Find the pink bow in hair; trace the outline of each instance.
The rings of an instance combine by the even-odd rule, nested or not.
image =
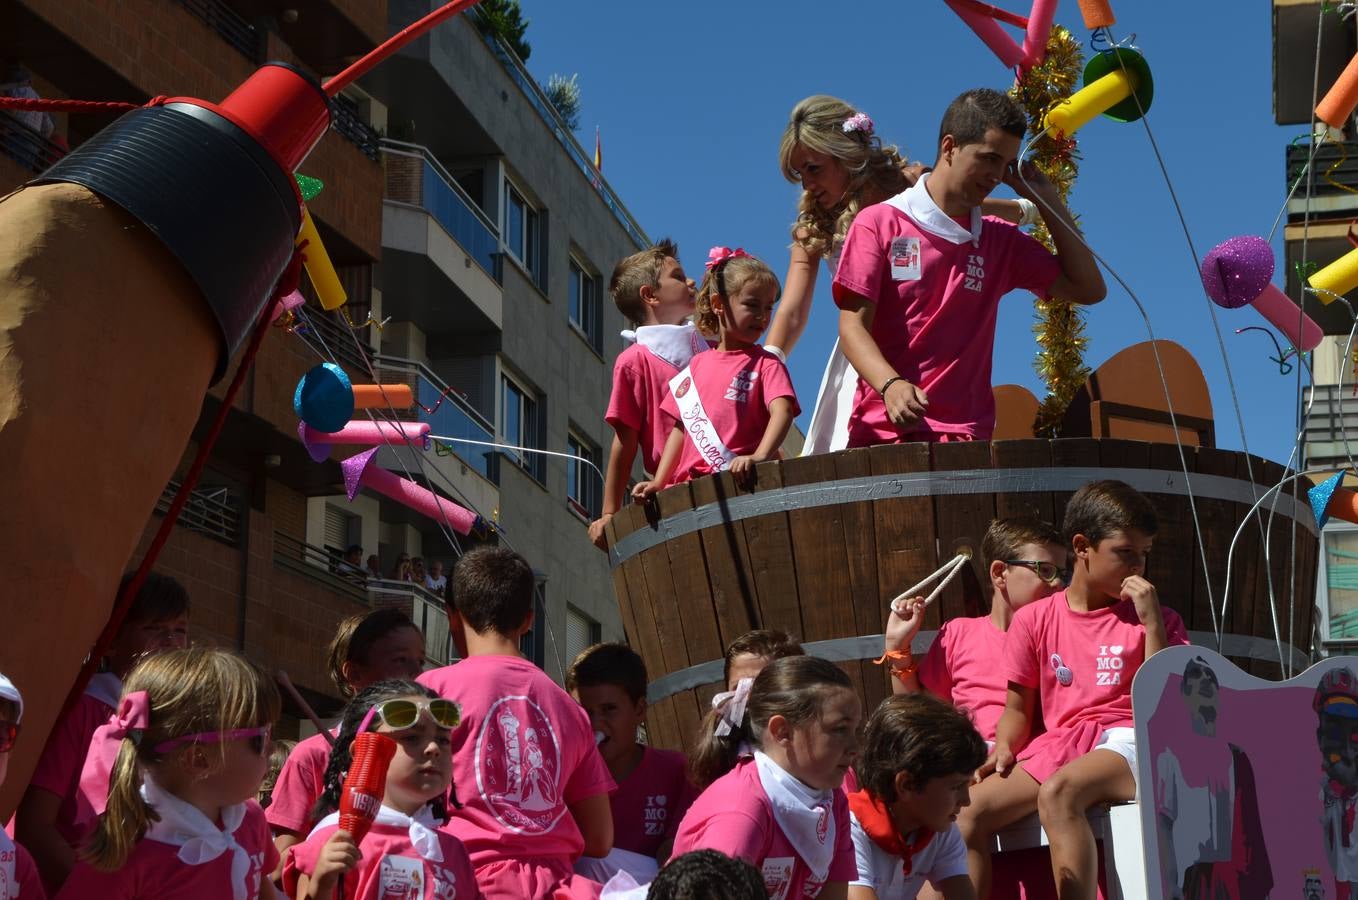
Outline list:
[[[717,246],[710,249],[708,259],[706,263],[706,269],[711,269],[715,266],[729,259],[747,257],[751,256],[741,248],[737,248],[733,250],[729,247]]]
[[[108,722],[95,730],[82,770],[79,784],[75,822],[78,827],[90,822],[105,811],[111,774],[122,740],[127,739],[139,745],[144,731],[149,725],[150,700],[146,691],[135,691],[124,696],[117,711],[109,718]]]

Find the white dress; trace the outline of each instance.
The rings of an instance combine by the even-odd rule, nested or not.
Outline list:
[[[803,456],[843,449],[848,445],[848,420],[853,408],[859,375],[842,352],[837,338],[827,363],[805,438]],[[837,271],[838,252],[824,259],[831,280]]]

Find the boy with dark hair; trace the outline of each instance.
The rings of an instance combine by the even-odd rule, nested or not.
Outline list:
[[[972,776],[986,756],[985,743],[965,712],[931,696],[918,694],[893,696],[882,703],[869,720],[855,771],[860,788],[849,795],[858,877],[848,886],[850,900],[892,900],[916,897],[926,880],[947,900],[975,900],[976,894],[968,877],[966,848],[954,820],[968,804]]]
[[[687,278],[678,260],[677,244],[664,238],[654,246],[628,257],[617,264],[608,287],[615,304],[636,330],[622,332],[624,338],[635,342],[621,353],[615,362],[612,392],[605,418],[615,432],[607,466],[601,517],[589,526],[590,539],[601,549],[606,549],[605,526],[621,507],[639,447],[645,471],[654,475],[670,431],[658,413],[662,399],[669,394],[668,381],[687,366],[693,355],[708,347],[688,319],[695,309],[694,282]]]
[[[893,693],[914,693],[922,690],[969,711],[984,740],[993,744],[996,726],[1005,707],[1007,686],[1003,672],[995,665],[1003,656],[1006,632],[1016,611],[1059,590],[1068,576],[1066,546],[1054,526],[1036,519],[1013,518],[992,520],[980,547],[992,587],[991,609],[987,616],[954,618],[944,622],[922,663],[917,663],[909,649],[923,622],[924,609],[921,597],[898,602],[889,615],[885,635],[885,659],[891,660]]]
[[[1073,229],[1070,216],[1052,183],[1029,162],[1016,163],[1024,132],[1025,116],[1011,98],[990,89],[975,89],[954,99],[943,119],[935,167],[902,194],[860,212],[847,234],[832,287],[839,310],[841,348],[860,376],[847,436],[850,447],[896,442],[989,439],[996,417],[990,380],[998,303],[1004,294],[1018,288],[1080,304],[1099,302],[1107,292],[1093,256]],[[1055,256],[1012,224],[997,218],[982,218],[980,204],[1001,181],[1040,209],[1057,249]]]
[[[756,868],[744,860],[731,857],[714,850],[695,850],[677,857],[663,867],[645,895],[648,900],[766,900],[767,896],[763,877]]]
[[[696,795],[686,775],[686,758],[681,752],[655,749],[636,741],[639,728],[645,720],[647,673],[642,658],[623,643],[602,643],[586,649],[575,659],[567,673],[566,688],[588,713],[602,757],[618,787],[610,799],[615,835],[613,850],[604,859],[581,858],[576,870],[603,883],[619,870],[626,870],[643,884],[655,876],[660,862],[669,857],[678,823]]]
[[[994,750],[977,774],[982,779],[958,824],[968,844],[969,863],[979,896],[988,896],[990,885],[989,842],[994,832],[1036,810],[1049,838],[1054,878],[1060,897],[1094,899],[1097,889],[1097,851],[1085,812],[1095,804],[1134,800],[1136,793],[1136,750],[1131,701],[1131,682],[1143,662],[1166,646],[1189,643],[1183,623],[1175,611],[1161,607],[1155,588],[1142,576],[1158,523],[1149,501],[1129,485],[1114,480],[1087,483],[1068,501],[1063,528],[1076,560],[1070,587],[1016,612],[1007,635],[1003,668],[1008,684],[1007,706],[998,725]],[[1039,701],[1046,732],[1029,740]]]
[[[614,840],[608,796],[615,786],[595,744],[587,715],[567,694],[518,652],[519,640],[532,626],[535,579],[527,560],[507,548],[483,547],[466,553],[454,566],[452,588],[456,610],[449,620],[465,635],[467,655],[461,662],[424,673],[416,680],[460,704],[462,723],[451,732],[454,794],[463,806],[445,827],[466,846],[482,896],[490,900],[556,895],[585,896],[599,889],[572,871],[580,855],[606,856]]]

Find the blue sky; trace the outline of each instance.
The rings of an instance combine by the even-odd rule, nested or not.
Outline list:
[[[630,0],[523,0],[532,54],[527,66],[542,83],[553,73],[578,74],[583,100],[579,140],[592,150],[595,125],[602,129],[605,176],[649,234],[675,236],[691,274],[700,272],[708,246],[741,245],[783,274],[799,188],[783,180],[777,165],[778,142],[791,107],[806,94],[828,93],[842,97],[874,117],[878,134],[913,158],[932,161],[938,119],[953,96],[974,85],[1007,89],[1013,77],[941,0],[863,0],[829,5],[801,0],[665,3]],[[1275,126],[1271,106],[1271,6],[1263,2],[1233,4],[1227,16],[1219,4],[1113,1],[1119,39],[1133,33],[1155,76],[1155,97],[1149,118],[1199,255],[1231,235],[1268,232],[1285,198],[1285,145],[1304,128]],[[1081,216],[1088,240],[1129,284],[1146,307],[1156,336],[1186,345],[1209,378],[1220,447],[1242,447],[1221,353],[1191,254],[1143,126],[1099,118],[1079,133],[1083,161],[1070,206]],[[1258,331],[1236,336],[1235,328],[1267,324],[1253,309],[1217,310],[1251,451],[1282,462],[1291,451],[1296,419],[1297,376],[1280,376],[1272,345]],[[1021,383],[1042,396],[1035,371],[1031,297],[1016,291],[1000,307],[993,381]],[[808,330],[789,362],[807,419],[835,333],[836,316],[822,268]],[[1148,334],[1128,294],[1108,278],[1110,295],[1087,316],[1091,368]],[[1074,0],[1061,0],[1057,22],[1088,38]],[[1007,8],[1024,13],[1025,0],[1006,0]],[[1274,247],[1281,260],[1281,228]]]

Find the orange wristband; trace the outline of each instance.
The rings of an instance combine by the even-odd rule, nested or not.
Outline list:
[[[880,666],[887,660],[892,660],[891,674],[898,679],[904,680],[908,676],[916,672],[919,664],[914,658],[910,649],[903,650],[889,650],[884,652],[882,656],[873,661]],[[900,660],[908,663],[903,666],[893,665]]]

